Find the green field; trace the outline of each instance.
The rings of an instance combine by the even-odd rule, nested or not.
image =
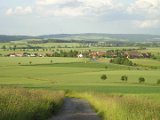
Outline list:
[[[132,62],[137,63],[135,64],[140,65],[146,67],[159,68],[160,68],[160,61],[151,59],[132,59]]]
[[[119,65],[107,63],[99,63],[92,61],[87,60],[89,59],[67,58],[19,58],[1,57],[0,60],[0,70],[1,68],[0,77],[0,83],[3,85],[16,85],[28,87],[44,87],[54,89],[72,89],[81,90],[82,86],[85,89],[89,90],[89,89],[97,91],[98,90],[106,92],[108,92],[106,88],[109,88],[113,86],[113,89],[120,88],[129,89],[129,88],[134,86],[141,89],[141,87],[148,88],[152,88],[158,90],[160,89],[156,84],[157,81],[160,77],[159,73],[160,71],[159,69],[148,69],[141,67],[130,67],[122,65]],[[144,84],[139,84],[138,82],[138,78],[143,76],[146,80]],[[120,80],[122,75],[126,75],[128,76],[128,80],[127,82],[123,82]],[[101,80],[100,77],[102,74],[106,74],[108,78],[106,79],[108,80]],[[50,60],[54,61],[52,62],[54,63],[50,63]],[[32,64],[29,63],[29,61],[32,61]],[[22,64],[17,64],[20,62]],[[81,87],[76,87],[79,86]],[[155,91],[158,92],[160,91]],[[118,89],[117,90],[118,93]]]
[[[117,119],[122,120],[126,119],[135,120],[153,120],[153,119],[157,120],[160,118],[159,114],[160,106],[159,100],[160,96],[160,85],[156,83],[160,78],[159,61],[155,60],[147,59],[132,59],[133,63],[137,63],[137,66],[128,66],[108,63],[109,59],[100,59],[95,61],[85,58],[73,58],[39,57],[0,57],[0,86],[10,88],[16,87],[20,87],[32,89],[39,89],[53,91],[66,91],[67,95],[71,97],[79,97],[88,100],[91,105],[95,108],[98,114],[104,118],[104,120],[115,120]],[[121,78],[122,75],[128,75],[128,81],[126,82],[122,81]],[[145,77],[145,83],[139,83],[139,77]],[[107,80],[101,80],[102,73],[107,75]],[[111,111],[106,110],[109,106]],[[139,110],[143,111],[145,112],[136,112]],[[76,94],[72,93],[72,91],[77,92]],[[130,112],[127,111],[132,111],[132,115]],[[116,114],[116,116],[113,115]]]

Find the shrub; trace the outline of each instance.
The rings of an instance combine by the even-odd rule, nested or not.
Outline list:
[[[105,66],[105,69],[108,69],[108,66]]]
[[[32,61],[30,61],[29,64],[32,64]]]
[[[143,77],[139,77],[139,83],[144,83],[145,82],[145,78]]]
[[[106,80],[107,78],[107,77],[104,73],[101,77],[102,80]]]
[[[122,75],[124,76],[121,76],[121,80],[123,81],[127,81],[128,79],[128,77],[126,75]]]
[[[157,79],[157,84],[160,84],[160,78],[158,81]]]

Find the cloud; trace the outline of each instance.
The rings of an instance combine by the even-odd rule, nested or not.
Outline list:
[[[160,9],[160,0],[137,0],[129,6],[127,10],[129,13],[134,14],[141,14],[151,16],[149,17],[160,15],[160,11],[159,13]]]
[[[10,8],[6,11],[6,15],[9,15],[7,16],[12,15],[22,15],[31,14],[32,12],[32,8],[29,6],[25,7],[19,6],[18,7],[14,8],[16,9]]]
[[[58,16],[83,16],[98,15],[102,15],[108,12],[109,11],[116,10],[120,8],[120,4],[112,2],[114,1],[112,0],[37,0],[36,3],[37,7],[41,7],[43,10],[44,14]]]
[[[84,15],[83,8],[78,7],[80,8],[76,8],[64,7],[66,8],[55,9],[46,11],[47,16],[48,15],[59,16],[70,16],[74,17],[79,16],[83,16]]]
[[[29,14],[33,12],[34,12],[35,15],[38,14],[38,16],[45,16],[45,14],[49,15],[49,14],[54,16],[61,16],[65,15],[72,16],[82,16],[98,15],[102,15],[109,12],[113,10],[114,11],[119,9],[120,8],[120,4],[114,0],[31,0],[34,2],[30,3],[29,2],[30,6],[24,6],[23,4],[23,8],[21,5],[14,8],[10,8],[5,12],[7,16],[8,15],[20,15]],[[77,15],[76,13],[77,11]],[[28,5],[28,2],[27,3]]]
[[[38,5],[59,5],[64,4],[75,3],[79,3],[79,5],[87,7],[91,7],[98,8],[106,6],[111,7],[112,6],[113,8],[112,0],[37,0],[36,3]]]
[[[12,8],[11,8],[6,11],[6,15],[12,15],[14,13]]]
[[[36,3],[38,5],[46,6],[47,5],[55,5],[64,4],[69,2],[73,2],[75,0],[37,0]]]
[[[134,25],[135,25],[140,28],[154,28],[160,25],[160,0],[136,0],[135,2],[131,3],[129,7],[127,8],[127,12],[131,15],[135,16],[135,20],[136,18],[137,20],[134,21]],[[138,18],[138,16],[142,16],[144,18],[138,19]]]
[[[83,6],[88,7],[94,8],[98,8],[107,7],[109,10],[109,8],[113,8],[114,7],[113,2],[112,0],[77,0],[83,4]]]
[[[160,21],[158,20],[145,20],[141,21],[135,21],[134,24],[136,27],[141,28],[146,28],[159,27],[160,23]]]
[[[115,11],[121,9],[121,5],[118,3],[116,2],[115,4],[114,0],[35,0],[34,4],[32,8],[29,6],[25,7],[19,6],[15,8],[11,8],[6,11],[6,15],[24,15],[32,13],[34,9],[34,13],[37,13],[38,15],[47,16],[45,15],[52,16],[69,16],[73,17],[84,16],[99,16],[109,13],[107,12]]]

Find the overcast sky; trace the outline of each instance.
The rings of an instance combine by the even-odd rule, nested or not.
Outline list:
[[[19,35],[39,35],[46,34],[69,33],[124,33],[129,34],[127,33],[136,34],[160,34],[160,0],[0,0],[0,34]]]

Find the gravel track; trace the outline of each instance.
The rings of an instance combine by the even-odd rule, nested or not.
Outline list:
[[[50,119],[48,120],[101,120],[100,117],[97,116],[96,112],[92,109],[87,101],[79,99],[73,98],[65,98],[63,107],[62,108],[59,113],[55,116],[54,116]]]

